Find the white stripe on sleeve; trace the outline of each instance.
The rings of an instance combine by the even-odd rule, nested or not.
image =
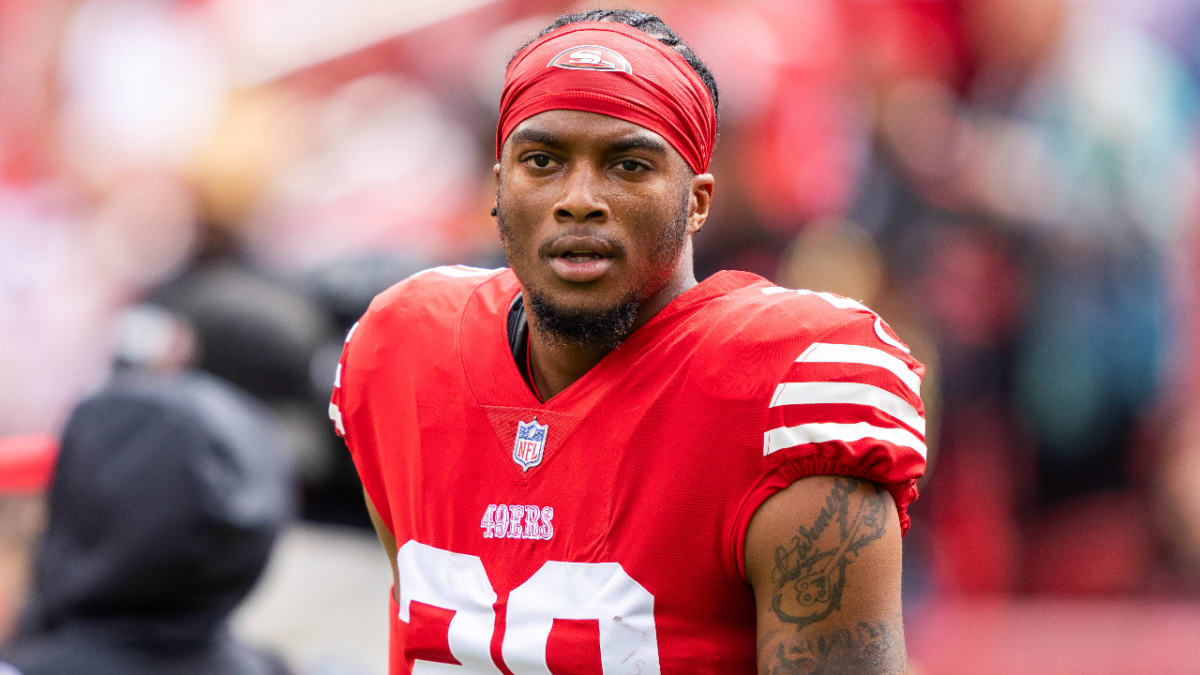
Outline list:
[[[895,394],[870,384],[851,382],[787,382],[778,385],[771,401],[770,407],[809,404],[854,404],[871,406],[887,414],[919,432],[923,436],[925,432],[925,420],[914,406]]]
[[[916,398],[920,398],[920,377],[908,367],[904,361],[884,351],[875,348],[857,345],[814,343],[797,358],[796,362],[809,363],[853,363],[884,368],[896,376],[913,394]]]
[[[764,457],[780,450],[804,444],[837,441],[848,443],[865,439],[874,439],[913,449],[925,458],[926,447],[923,441],[905,429],[879,427],[863,422],[850,424],[828,423],[811,423],[788,427],[777,427],[764,433]]]
[[[330,420],[334,423],[336,428],[341,435],[345,436],[345,430],[342,415],[336,403],[330,402],[328,412]]]

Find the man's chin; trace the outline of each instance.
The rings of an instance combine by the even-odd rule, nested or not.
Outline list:
[[[631,293],[616,303],[606,307],[573,307],[558,303],[538,291],[526,289],[529,305],[527,309],[542,338],[557,343],[604,349],[616,348],[631,332],[641,304],[635,294]]]

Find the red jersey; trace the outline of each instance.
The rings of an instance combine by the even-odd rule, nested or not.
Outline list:
[[[398,544],[399,602],[391,608],[391,673],[427,672],[462,666],[469,672],[564,673],[751,672],[756,660],[755,603],[744,569],[744,541],[749,519],[767,497],[809,475],[849,475],[880,483],[895,497],[903,529],[925,462],[923,407],[918,392],[923,369],[877,315],[852,300],[829,294],[784,289],[750,273],[722,272],[684,292],[568,388],[540,403],[519,371],[508,340],[507,315],[521,287],[512,272],[453,266],[420,272],[380,295],[347,338],[330,408],[372,502]]]

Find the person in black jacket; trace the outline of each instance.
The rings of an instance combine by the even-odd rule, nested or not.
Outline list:
[[[231,634],[227,619],[261,575],[277,533],[292,511],[291,479],[266,412],[257,402],[213,377],[196,374],[168,375],[124,375],[74,409],[63,435],[60,454],[50,488],[48,525],[35,562],[35,589],[16,639],[0,652],[0,663],[6,662],[24,675],[211,675],[280,675],[287,672],[279,660],[239,642]]]

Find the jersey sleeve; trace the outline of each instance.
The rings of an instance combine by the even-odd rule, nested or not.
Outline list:
[[[379,458],[371,451],[370,434],[361,440],[355,432],[354,416],[356,409],[362,409],[362,378],[351,366],[356,363],[354,355],[364,347],[359,343],[368,338],[359,336],[364,332],[361,328],[366,315],[350,328],[344,342],[341,355],[335,371],[328,412],[333,431],[342,438],[351,456],[365,492],[386,524],[391,530],[391,516]]]
[[[842,313],[838,324],[802,349],[778,377],[768,404],[762,435],[762,474],[742,503],[735,526],[735,557],[738,570],[744,576],[744,543],[750,518],[766,499],[804,477],[820,475],[854,477],[878,483],[894,497],[903,534],[909,527],[908,505],[917,497],[916,480],[924,474],[926,453],[924,408],[919,392],[924,369],[882,319],[862,307]]]
[[[405,460],[392,450],[403,439],[418,433],[416,397],[423,367],[430,362],[435,351],[445,357],[456,342],[455,333],[464,304],[480,284],[506,271],[457,265],[436,267],[416,273],[379,294],[347,335],[335,373],[328,411],[334,431],[343,438],[366,493],[388,529],[393,531],[393,510],[403,501],[396,492],[389,492],[389,477],[397,475],[397,466]]]
[[[334,431],[344,442],[366,495],[389,531],[393,531],[392,501],[387,489],[384,459],[381,455],[378,435],[373,426],[374,409],[371,401],[379,376],[376,356],[380,353],[380,315],[369,310],[348,331],[335,372],[328,413]]]

